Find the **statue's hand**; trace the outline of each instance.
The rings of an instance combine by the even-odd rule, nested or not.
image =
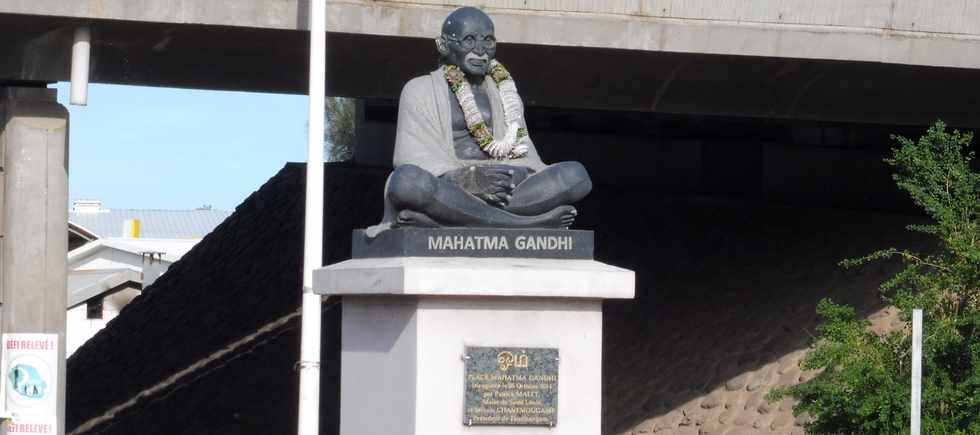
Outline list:
[[[508,167],[492,165],[488,166],[470,166],[450,172],[441,177],[449,179],[467,192],[493,205],[502,206],[506,205],[513,187],[512,174]]]
[[[528,178],[531,174],[529,169],[525,167],[512,167],[508,167],[511,181],[510,190],[511,191],[517,186],[521,184],[524,180]]]
[[[489,203],[495,205],[502,207],[507,204],[512,189],[511,182],[511,174],[509,174],[507,168],[499,166],[474,166],[470,169],[475,187],[472,193]]]

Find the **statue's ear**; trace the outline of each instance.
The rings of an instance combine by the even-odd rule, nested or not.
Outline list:
[[[436,37],[435,41],[437,49],[440,55],[444,57],[449,55],[449,51],[446,40],[444,36],[441,36],[437,38]]]

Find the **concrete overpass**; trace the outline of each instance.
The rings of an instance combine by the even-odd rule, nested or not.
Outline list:
[[[939,115],[957,125],[978,125],[968,108],[980,104],[980,4],[971,0],[766,0],[747,2],[724,0],[488,0],[453,3],[484,5],[498,23],[499,57],[514,71],[529,105],[538,106],[897,124],[924,124]],[[93,26],[93,81],[107,83],[295,93],[306,92],[307,0],[5,0],[0,9],[0,79],[10,82],[49,82],[67,79],[72,28],[81,25]],[[328,94],[392,100],[408,78],[433,68],[435,56],[431,41],[449,8],[442,0],[331,0],[328,15]]]
[[[513,71],[529,109],[535,141],[549,161],[578,160],[585,162],[598,185],[630,188],[632,192],[725,197],[876,209],[892,209],[899,200],[881,160],[888,134],[907,126],[921,126],[941,117],[954,126],[980,128],[980,1],[967,0],[493,0],[448,2],[441,0],[331,0],[328,7],[328,94],[362,98],[358,162],[380,165],[390,162],[395,101],[404,82],[435,67],[433,40],[446,13],[461,4],[483,5],[498,23],[499,57]],[[64,332],[65,226],[67,219],[67,114],[44,86],[68,79],[73,30],[83,25],[93,29],[91,81],[102,83],[266,92],[307,93],[309,0],[4,0],[0,2],[0,267],[3,331]],[[14,318],[35,320],[15,325]]]

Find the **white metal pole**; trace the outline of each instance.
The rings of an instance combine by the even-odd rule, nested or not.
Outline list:
[[[921,394],[922,348],[922,332],[923,326],[921,309],[913,309],[912,336],[912,357],[911,402],[911,435],[920,435],[921,427]]]
[[[70,104],[75,105],[87,105],[87,99],[89,79],[90,63],[91,33],[89,27],[80,27],[75,30],[70,69]]]
[[[312,292],[312,274],[314,269],[322,266],[322,246],[324,134],[326,40],[326,0],[311,0],[309,13],[310,31],[308,152],[306,179],[304,257],[303,266],[301,345],[299,368],[300,372],[298,429],[298,435],[319,435],[319,428],[321,312],[321,297]]]

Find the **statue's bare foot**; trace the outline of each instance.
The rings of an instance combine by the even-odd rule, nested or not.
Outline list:
[[[530,228],[557,228],[568,229],[572,224],[577,215],[577,211],[573,206],[567,205],[557,207],[548,212],[535,216],[525,217],[527,220],[517,227]]]
[[[548,222],[551,224],[550,226],[566,229],[572,225],[577,215],[577,210],[572,206],[567,205],[563,206],[560,206],[545,215],[552,215],[552,219]]]
[[[398,213],[395,226],[403,226],[426,227],[434,228],[442,226],[423,213],[416,212],[411,210],[403,210]]]

